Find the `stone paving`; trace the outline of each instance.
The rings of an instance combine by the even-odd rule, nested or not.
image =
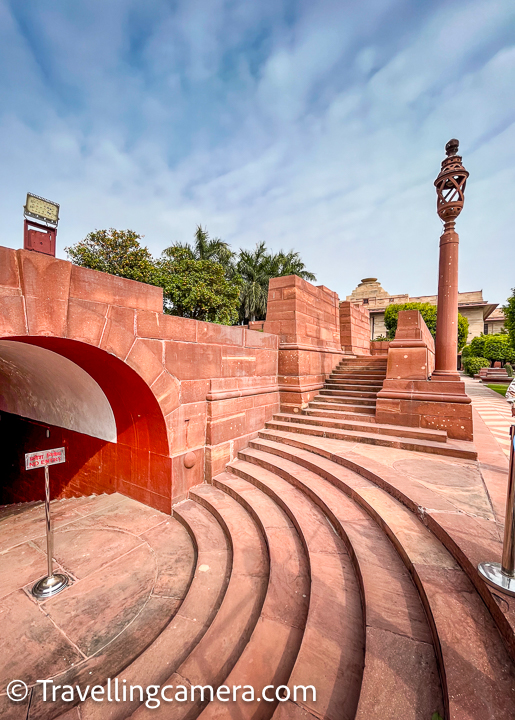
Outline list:
[[[505,454],[509,457],[510,451],[509,428],[515,421],[511,414],[511,408],[503,396],[487,387],[478,380],[463,375],[467,394],[471,397],[473,406],[478,413]]]
[[[120,670],[125,664],[144,650],[176,613],[189,586],[195,562],[195,553],[190,536],[178,520],[116,493],[51,502],[55,531],[55,570],[70,575],[73,584],[57,595],[44,601],[36,601],[29,592],[35,581],[46,574],[46,555],[44,506],[40,503],[26,507],[5,508],[0,515],[0,616],[2,624],[2,665],[0,671],[0,716],[4,719],[27,717],[26,702],[15,705],[5,695],[7,684],[16,677],[33,687],[37,679],[54,678],[56,683],[104,682],[107,676]],[[32,719],[46,716],[39,706],[38,691],[42,686],[36,686],[29,697]]]

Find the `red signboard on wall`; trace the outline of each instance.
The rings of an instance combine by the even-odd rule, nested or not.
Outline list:
[[[27,470],[50,465],[64,463],[65,461],[65,447],[60,448],[29,453],[25,454],[25,469]]]

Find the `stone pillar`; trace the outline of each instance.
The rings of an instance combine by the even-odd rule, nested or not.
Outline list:
[[[434,377],[439,380],[459,380],[457,369],[457,352],[458,344],[457,340],[458,322],[458,265],[459,235],[452,229],[444,231],[440,239],[439,274],[437,307],[438,309],[435,350],[436,354]]]
[[[465,186],[469,173],[465,170],[457,153],[459,146],[458,141],[453,139],[446,144],[447,156],[442,163],[441,170],[434,184],[437,190],[437,213],[444,223],[444,231],[440,239],[439,274],[438,291],[435,370],[432,377],[438,381],[456,381],[460,379],[457,370],[458,298],[458,257],[459,237],[455,230],[455,220],[463,209]]]

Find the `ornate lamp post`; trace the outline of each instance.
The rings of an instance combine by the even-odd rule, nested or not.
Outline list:
[[[441,170],[434,184],[437,191],[437,211],[440,218],[444,223],[444,231],[440,238],[439,272],[435,358],[435,370],[432,376],[435,380],[444,380],[455,381],[460,379],[456,368],[457,358],[458,314],[458,255],[459,237],[455,230],[455,221],[463,208],[465,186],[469,174],[462,165],[462,158],[458,155],[459,141],[452,138],[445,147],[447,157],[442,161]]]

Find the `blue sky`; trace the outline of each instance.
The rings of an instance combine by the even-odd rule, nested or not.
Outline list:
[[[144,241],[156,255],[174,241],[190,241],[198,223],[237,248],[248,248],[263,239],[271,249],[297,249],[319,282],[346,296],[364,276],[376,276],[390,293],[430,294],[436,292],[439,233],[434,186],[447,139],[458,136],[465,166],[470,172],[465,208],[456,225],[460,235],[460,291],[483,289],[486,300],[503,303],[515,283],[515,7],[513,0],[462,0],[458,2],[411,0],[309,0],[108,0],[0,0],[0,244],[16,248],[22,245],[22,210],[27,190],[61,203],[58,254],[95,228],[130,228],[145,236]]]

